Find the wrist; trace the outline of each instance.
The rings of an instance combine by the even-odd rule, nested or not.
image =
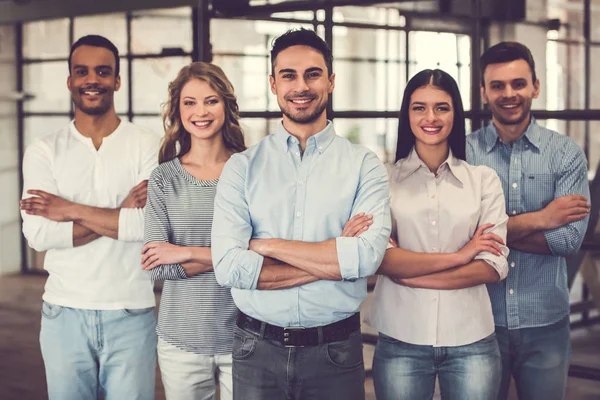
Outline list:
[[[67,214],[66,212],[67,219],[74,222],[78,222],[81,218],[82,212],[82,206],[79,204],[75,203],[71,203],[69,207],[67,209]]]
[[[540,210],[533,213],[535,218],[532,219],[532,227],[534,231],[541,231],[553,228],[550,224],[546,214],[545,209]]]
[[[449,268],[460,266],[467,264],[470,260],[462,250],[458,250],[460,251],[450,254],[450,263]]]

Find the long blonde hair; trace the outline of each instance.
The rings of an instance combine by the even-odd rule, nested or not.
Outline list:
[[[202,62],[193,62],[180,70],[175,80],[170,83],[168,89],[169,95],[168,100],[164,107],[163,118],[163,123],[165,134],[159,153],[159,163],[165,162],[188,153],[191,147],[191,139],[190,135],[183,126],[180,114],[180,98],[183,87],[192,79],[197,79],[207,82],[218,95],[223,102],[225,113],[225,119],[221,132],[226,148],[233,152],[240,152],[246,149],[243,133],[239,123],[239,109],[232,85],[220,67],[210,63]]]

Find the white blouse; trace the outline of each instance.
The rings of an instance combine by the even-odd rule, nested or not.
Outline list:
[[[485,166],[473,166],[450,155],[434,175],[427,167],[413,149],[409,156],[393,165],[387,165],[390,182],[391,210],[394,235],[400,248],[416,252],[435,253],[452,253],[461,249],[472,237],[479,225],[489,223],[496,225],[490,230],[506,241],[508,216],[505,211],[505,202],[500,180],[493,170]],[[366,322],[380,332],[402,341],[419,345],[446,346],[459,346],[473,343],[491,334],[494,330],[494,323],[489,296],[485,284],[457,290],[439,290],[411,288],[396,284],[385,276],[380,276],[375,289],[373,302],[367,313]],[[503,257],[484,251],[475,257],[488,263],[497,271],[502,280],[508,273],[507,257],[509,252],[507,246],[501,246]]]

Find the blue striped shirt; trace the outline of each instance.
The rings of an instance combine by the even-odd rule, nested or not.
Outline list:
[[[537,211],[544,208],[554,199],[571,194],[590,196],[587,175],[587,162],[581,148],[570,138],[539,126],[533,118],[523,135],[511,145],[501,142],[493,123],[467,136],[467,161],[474,165],[486,165],[494,169],[502,180],[508,216]],[[532,254],[511,249],[509,257],[509,273],[506,279],[498,283],[488,285],[496,325],[513,329],[547,326],[565,317],[569,312],[569,299],[565,256],[577,252],[582,243],[588,222],[586,218],[558,228],[545,231],[544,236],[553,255]]]

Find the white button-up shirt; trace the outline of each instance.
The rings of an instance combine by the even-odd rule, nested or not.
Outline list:
[[[452,253],[461,249],[472,237],[478,226],[488,223],[496,224],[490,231],[506,240],[508,218],[506,214],[504,196],[499,178],[492,169],[482,166],[472,166],[450,155],[434,175],[413,150],[409,156],[388,167],[390,181],[391,209],[394,235],[400,248],[416,252],[431,253]],[[367,314],[367,323],[384,334],[411,344],[439,346],[458,346],[473,343],[491,334],[494,330],[494,323],[489,296],[485,284],[457,290],[437,290],[405,287],[394,283],[387,276],[380,276],[376,285],[373,302]],[[485,261],[497,271],[502,280],[506,277],[508,270],[507,258],[509,249],[501,245],[503,256],[497,256],[488,252],[483,252],[474,257]]]

